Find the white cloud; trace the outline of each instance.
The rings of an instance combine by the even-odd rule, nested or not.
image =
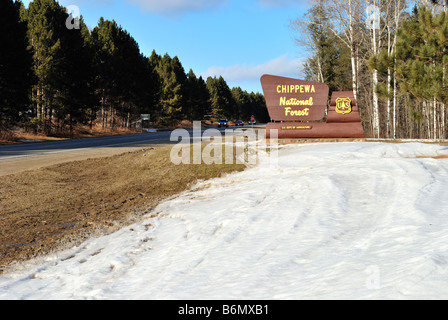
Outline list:
[[[98,6],[105,5],[109,5],[113,4],[113,1],[111,0],[61,0],[58,2],[62,5],[66,6],[73,5],[78,6],[93,5]]]
[[[257,0],[258,4],[264,7],[272,8],[277,7],[285,7],[296,6],[305,7],[309,5],[310,1],[311,0]]]
[[[230,66],[228,67],[214,66],[210,67],[207,71],[200,75],[205,79],[208,77],[221,76],[227,81],[258,81],[263,74],[270,74],[288,77],[292,77],[297,78],[301,73],[303,62],[299,60],[290,58],[288,53],[263,64],[255,65],[246,64]]]
[[[145,11],[167,15],[175,15],[184,13],[188,12],[192,12],[203,11],[218,7],[226,3],[229,0],[127,0],[127,2],[138,6]]]
[[[258,5],[263,8],[269,8],[267,9],[276,8],[289,8],[293,9],[296,8],[302,10],[309,9],[312,5],[312,0],[257,0]]]

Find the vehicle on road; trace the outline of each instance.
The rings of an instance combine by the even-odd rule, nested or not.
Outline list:
[[[235,122],[235,126],[244,126],[244,122],[242,120],[238,120]]]
[[[225,127],[229,127],[228,120],[229,119],[220,119],[218,122],[218,126],[219,128],[225,126]]]

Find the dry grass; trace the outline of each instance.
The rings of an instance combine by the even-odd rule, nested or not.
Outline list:
[[[438,156],[417,156],[417,158],[425,158],[440,159],[448,159],[448,155],[440,155]]]
[[[30,140],[53,141],[72,139],[96,137],[119,135],[141,133],[141,130],[122,128],[118,127],[113,129],[107,128],[103,128],[98,125],[92,127],[86,126],[78,125],[74,127],[72,133],[68,130],[61,132],[54,131],[51,136],[40,133],[35,134],[31,132],[27,132],[23,130],[17,132],[0,130],[0,144],[9,144],[20,143],[24,140]]]
[[[14,133],[13,133],[9,131],[5,131],[0,128],[0,145],[3,144],[8,144],[13,143],[16,141],[16,137],[15,137]]]
[[[220,176],[226,173],[245,170],[245,165],[173,165],[170,160],[170,147],[161,147],[104,158],[72,162],[2,177],[0,188],[0,274],[2,268],[15,261],[26,260],[61,248],[68,245],[74,245],[94,235],[106,234],[135,221],[147,213],[161,201],[187,189],[195,182]]]

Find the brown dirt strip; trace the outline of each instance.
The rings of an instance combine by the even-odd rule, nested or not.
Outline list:
[[[170,160],[170,147],[162,147],[136,150],[130,152],[104,157],[82,154],[81,158],[89,157],[90,159],[65,162],[26,171],[20,170],[20,165],[14,170],[10,168],[9,174],[2,174],[0,186],[0,274],[8,269],[12,263],[23,261],[79,244],[91,237],[107,234],[135,222],[155,214],[152,210],[162,201],[185,190],[198,181],[218,177],[231,172],[245,170],[245,165],[174,165]],[[38,162],[34,156],[28,160]],[[114,152],[124,151],[114,148]],[[110,151],[105,149],[103,156]]]
[[[142,147],[111,147],[107,148],[89,148],[77,150],[71,150],[67,152],[57,152],[49,154],[36,155],[17,157],[10,159],[0,160],[0,177],[2,176],[19,173],[28,170],[33,170],[53,165],[75,161],[107,157],[120,154],[142,150]]]
[[[448,159],[448,155],[440,155],[438,156],[420,156],[416,157],[421,159],[424,158],[440,159]]]

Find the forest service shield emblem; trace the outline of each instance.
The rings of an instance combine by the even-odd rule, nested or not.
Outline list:
[[[344,114],[342,115],[348,114],[352,112],[351,101],[351,99],[347,97],[348,98],[337,98],[336,101],[336,106],[335,111],[340,114]]]

